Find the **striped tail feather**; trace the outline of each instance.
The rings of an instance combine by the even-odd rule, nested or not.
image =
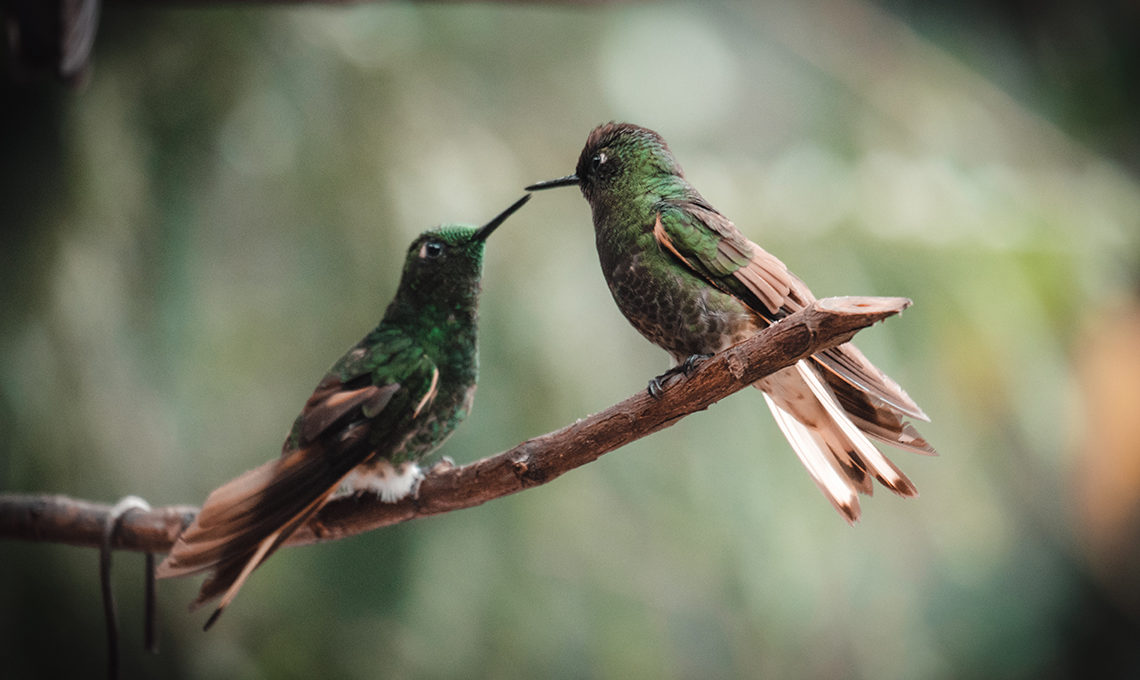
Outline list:
[[[294,451],[251,470],[228,482],[211,493],[193,523],[182,532],[166,559],[156,569],[157,578],[180,577],[208,570],[214,571],[203,583],[191,610],[221,595],[222,601],[205,626],[209,628],[235,596],[253,570],[262,563],[295,531],[325,504],[354,466],[355,457],[330,455],[316,446]]]
[[[900,496],[909,497],[918,493],[913,483],[876,447],[871,438],[920,453],[934,453],[932,449],[900,415],[893,421],[879,414],[874,421],[849,413],[815,366],[807,360],[802,360],[793,367],[777,373],[757,383],[778,425],[814,481],[835,508],[851,523],[858,521],[861,511],[857,494],[873,494],[873,478]]]

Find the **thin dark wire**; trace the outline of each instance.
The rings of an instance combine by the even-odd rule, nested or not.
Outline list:
[[[115,534],[124,515],[131,510],[140,509],[146,511],[150,510],[150,506],[142,499],[136,496],[127,496],[113,506],[106,519],[100,551],[100,581],[103,600],[108,649],[108,679],[115,680],[119,677],[119,655],[117,615],[117,608],[111,583],[112,545]],[[148,577],[148,590],[153,589],[152,577]],[[153,594],[148,591],[148,600],[152,599]],[[148,568],[148,573],[153,575],[153,568]],[[148,609],[153,604],[148,602]]]
[[[155,561],[154,553],[149,552],[145,554],[144,576],[145,584],[144,619],[144,647],[147,652],[154,654],[158,653],[158,642],[156,608]]]

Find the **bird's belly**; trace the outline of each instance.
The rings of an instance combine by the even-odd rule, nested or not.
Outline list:
[[[637,330],[649,340],[667,351],[679,362],[694,354],[712,354],[755,334],[761,324],[757,316],[736,298],[722,292],[682,270],[670,267],[663,273],[653,272],[636,257],[617,265],[605,273],[611,292],[620,310]]]
[[[373,454],[349,473],[341,486],[348,491],[368,490],[376,493],[385,502],[396,502],[411,493],[423,477],[419,462],[443,444],[471,410],[476,387],[474,370],[461,375],[458,384],[448,382],[441,386],[439,393],[425,412],[418,415],[402,433],[395,437],[388,433],[376,442]]]

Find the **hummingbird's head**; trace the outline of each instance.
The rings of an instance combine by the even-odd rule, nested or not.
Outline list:
[[[537,183],[526,187],[530,191],[577,184],[586,198],[591,203],[604,196],[628,192],[641,193],[657,179],[683,178],[683,172],[665,141],[655,131],[632,124],[610,122],[597,127],[590,133],[578,160],[575,173],[562,178]]]
[[[426,231],[414,240],[408,248],[397,298],[409,303],[430,301],[441,307],[459,303],[477,296],[482,272],[483,256],[487,237],[511,215],[530,199],[531,194],[526,194],[482,227],[452,224],[444,225]]]

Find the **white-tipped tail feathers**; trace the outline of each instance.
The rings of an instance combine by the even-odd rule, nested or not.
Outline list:
[[[778,425],[799,458],[825,496],[848,521],[854,523],[860,516],[859,493],[870,495],[873,490],[872,477],[902,497],[918,495],[915,485],[881,453],[845,410],[830,386],[824,382],[817,368],[806,359],[755,383],[762,391]],[[932,450],[902,421],[898,432],[883,430],[874,433],[875,438],[906,448]]]

